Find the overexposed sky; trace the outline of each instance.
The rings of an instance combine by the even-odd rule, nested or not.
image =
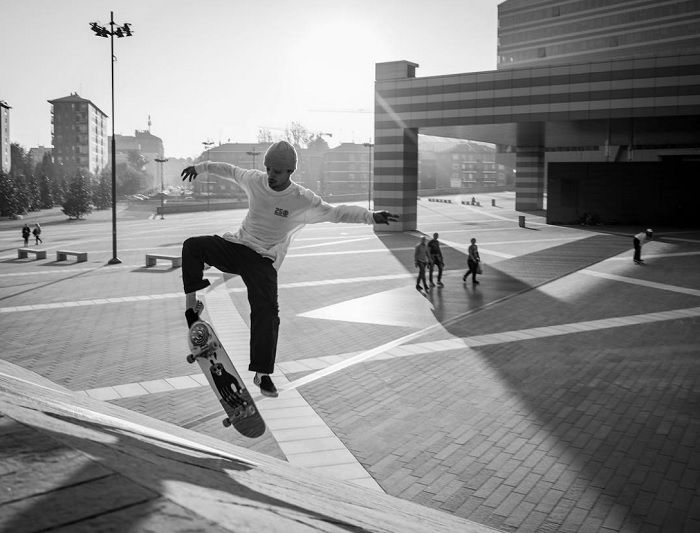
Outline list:
[[[346,110],[373,110],[374,67],[377,62],[407,60],[418,63],[417,77],[496,69],[497,0],[189,0],[0,0],[0,99],[10,104],[10,138],[25,147],[50,146],[50,101],[76,92],[111,116],[109,39],[94,36],[88,22],[108,23],[111,9],[117,23],[131,22],[134,36],[115,40],[115,133],[127,135],[147,128],[150,114],[153,133],[163,139],[166,157],[193,156],[202,152],[202,141],[255,142],[259,127],[268,127],[274,135],[294,120],[314,132],[332,132],[331,146],[341,142],[365,142],[373,138],[373,114]]]

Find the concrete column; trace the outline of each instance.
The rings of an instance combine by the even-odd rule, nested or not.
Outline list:
[[[397,129],[395,130],[383,130],[380,137],[375,137],[374,164],[374,180],[373,193],[375,210],[387,210],[400,216],[399,222],[374,227],[382,231],[402,231],[415,230],[417,226],[418,176],[418,137],[416,129]]]
[[[401,115],[395,111],[395,106],[400,105],[402,99],[399,93],[404,87],[407,79],[415,78],[415,70],[418,65],[407,60],[376,64],[375,73],[375,137],[373,194],[375,210],[387,210],[400,216],[399,222],[374,227],[382,231],[402,231],[415,230],[417,226],[418,176],[418,129],[407,125]]]
[[[516,177],[515,181],[516,201],[515,208],[522,211],[541,210],[544,208],[545,175],[544,160],[544,151],[542,147],[518,147],[516,154]]]

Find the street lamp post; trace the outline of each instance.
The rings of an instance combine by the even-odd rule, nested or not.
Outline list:
[[[252,156],[253,158],[253,167],[251,168],[255,169],[256,167],[256,156],[260,154],[261,153],[254,149],[251,151],[247,151],[246,154]]]
[[[210,178],[208,174],[206,183],[207,185],[207,211],[211,210],[210,209]],[[207,155],[207,161],[210,160],[210,156],[209,151],[210,147],[215,143],[212,141],[203,141],[202,143],[205,148]]]
[[[111,153],[112,181],[112,227],[113,257],[108,262],[108,264],[117,264],[121,263],[117,256],[117,234],[116,211],[116,149],[114,127],[115,122],[114,85],[114,64],[115,60],[114,51],[114,38],[115,34],[119,38],[132,36],[131,26],[128,22],[120,26],[114,22],[113,11],[110,11],[110,30],[96,22],[90,22],[91,28],[96,35],[100,37],[110,37],[111,65],[111,106],[112,118],[111,122],[112,128]]]
[[[368,142],[362,144],[369,149],[368,164],[368,209],[371,209],[372,185],[372,149],[374,146],[374,144]]]
[[[155,160],[159,165],[160,169],[161,187],[161,220],[165,219],[164,218],[164,175],[163,164],[169,160],[168,158],[156,158]]]

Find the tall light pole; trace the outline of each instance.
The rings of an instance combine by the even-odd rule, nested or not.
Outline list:
[[[256,151],[258,150],[253,149],[252,151],[247,151],[246,154],[252,156],[253,158],[253,167],[251,168],[255,169],[256,167],[256,157],[258,154],[259,156],[261,152]]]
[[[374,146],[374,144],[368,142],[362,144],[369,149],[368,164],[368,209],[371,209],[372,185],[372,149]]]
[[[115,57],[114,54],[114,38],[115,34],[119,38],[132,36],[131,24],[125,22],[121,27],[114,22],[113,11],[110,11],[110,30],[96,22],[90,22],[91,28],[96,35],[100,37],[110,37],[111,67],[111,110],[112,116],[111,124],[112,128],[111,149],[112,185],[112,227],[113,257],[108,262],[108,264],[120,264],[121,262],[117,256],[116,186],[116,156],[115,129],[114,68]]]
[[[207,211],[211,210],[210,209],[210,177],[207,172],[207,182],[206,180],[207,188]],[[204,147],[207,154],[207,161],[211,160],[210,159],[209,148],[215,143],[212,141],[203,141],[202,143]]]
[[[155,160],[159,165],[160,169],[161,187],[161,220],[165,219],[164,218],[164,175],[163,164],[169,160],[168,158],[156,158]]]

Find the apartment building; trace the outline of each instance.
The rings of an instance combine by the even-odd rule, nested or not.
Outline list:
[[[68,96],[48,101],[51,105],[51,127],[54,162],[63,166],[65,173],[69,175],[80,169],[85,169],[96,175],[108,165],[109,158],[107,124],[107,115],[88,99],[82,98],[76,93],[72,93]]]

